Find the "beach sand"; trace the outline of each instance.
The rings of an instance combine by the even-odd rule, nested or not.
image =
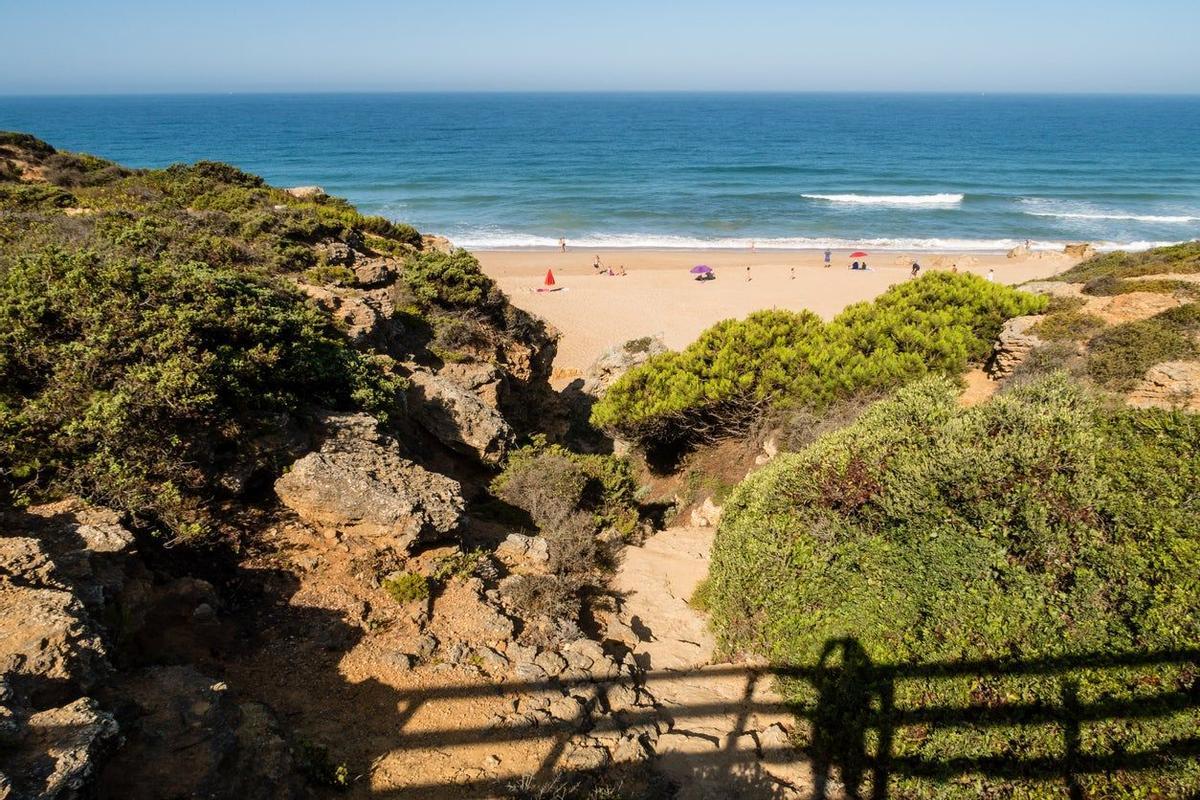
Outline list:
[[[878,253],[867,259],[871,272],[849,271],[848,251],[834,251],[831,269],[824,268],[821,251],[671,250],[475,251],[485,272],[494,278],[515,305],[546,320],[562,332],[552,381],[557,388],[580,376],[605,349],[641,336],[659,336],[669,348],[680,349],[694,340],[704,329],[725,318],[741,318],[754,311],[767,308],[808,309],[828,320],[850,303],[874,298],[892,285],[907,280],[913,259],[922,264],[922,272],[958,265],[960,271],[984,275],[994,267],[996,281],[1013,284],[1048,277],[1077,262],[1060,254],[1036,254],[1026,259],[1008,259],[1004,254],[956,253],[934,254]],[[626,276],[596,275],[591,265],[598,254],[604,266],[626,267]],[[718,279],[697,283],[688,270],[699,263],[712,267]],[[539,292],[547,269],[553,269],[560,292]]]

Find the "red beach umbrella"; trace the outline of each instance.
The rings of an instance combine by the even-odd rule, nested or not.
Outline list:
[[[850,254],[850,258],[860,258],[867,257],[869,254],[863,251],[856,251]]]
[[[552,269],[548,269],[544,281],[544,286],[554,286],[556,282],[553,274]]]

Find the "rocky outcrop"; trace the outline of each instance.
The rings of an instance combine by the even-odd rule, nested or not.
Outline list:
[[[475,456],[484,463],[495,464],[503,460],[514,439],[513,430],[500,412],[487,404],[476,394],[460,385],[437,374],[424,370],[416,370],[410,376],[411,385],[407,396],[411,417],[442,443],[460,452]]]
[[[286,188],[283,191],[295,198],[305,200],[314,199],[326,196],[326,192],[322,187],[313,185],[301,186]]]
[[[640,339],[630,340],[606,351],[589,367],[585,376],[582,391],[596,397],[602,396],[609,386],[628,370],[642,364],[653,356],[667,351],[665,344],[657,337],[645,337]]]
[[[1092,244],[1088,243],[1067,243],[1064,248],[1063,253],[1068,256],[1083,260],[1096,255],[1096,251]]]
[[[1180,408],[1200,411],[1200,362],[1176,361],[1156,364],[1148,370],[1143,380],[1130,394],[1128,400],[1129,404],[1138,407]]]
[[[712,497],[706,497],[702,503],[693,510],[690,515],[690,520],[692,527],[716,527],[719,523],[723,512],[723,508],[715,504]]]
[[[146,587],[130,578],[134,539],[112,512],[74,502],[64,502],[0,516],[0,734],[6,747],[0,753],[0,783],[16,797],[69,798],[89,796],[100,761],[117,742],[118,725],[89,694],[111,673],[105,636],[95,620],[121,594],[127,602],[131,621],[138,616],[138,596]]]
[[[1013,318],[1005,322],[995,343],[992,356],[988,364],[987,371],[993,380],[1000,380],[1011,376],[1016,367],[1027,357],[1032,350],[1042,345],[1044,341],[1028,331],[1043,317],[1036,315],[1029,315]]]
[[[358,346],[385,342],[390,334],[389,323],[394,312],[394,305],[387,289],[364,290],[355,288],[342,288],[331,286],[315,286],[300,282],[299,287],[337,322],[345,328],[348,337]]]
[[[330,414],[320,422],[323,438],[317,450],[300,458],[275,482],[275,491],[282,503],[313,527],[369,539],[376,546],[404,552],[421,542],[434,540],[457,529],[463,520],[464,502],[458,482],[430,471],[400,456],[394,439],[377,431],[377,422],[366,414]]]

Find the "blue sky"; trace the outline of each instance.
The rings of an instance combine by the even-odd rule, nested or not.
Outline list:
[[[781,90],[1127,92],[1200,92],[1200,0],[1007,0],[891,0],[806,0],[550,2],[546,0],[392,0],[240,0],[62,0],[52,3],[0,0],[0,94],[166,92],[468,90]]]

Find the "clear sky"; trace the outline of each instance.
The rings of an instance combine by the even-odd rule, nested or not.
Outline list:
[[[467,90],[809,90],[1087,92],[1200,92],[1200,0],[740,0],[320,0],[0,0],[0,94],[167,92]]]

